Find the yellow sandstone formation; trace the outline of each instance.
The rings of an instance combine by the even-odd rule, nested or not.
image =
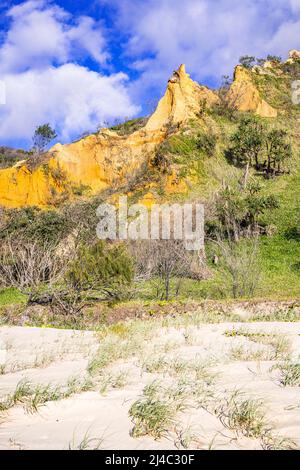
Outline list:
[[[89,188],[90,194],[112,187],[117,189],[136,173],[144,164],[149,162],[151,154],[155,149],[166,137],[169,131],[175,132],[190,120],[196,117],[203,108],[208,108],[218,102],[219,98],[217,94],[193,81],[185,71],[185,66],[181,65],[173,74],[169,81],[165,95],[160,101],[156,110],[145,126],[129,135],[121,136],[116,132],[106,129],[75,142],[67,145],[56,144],[49,152],[48,160],[37,167],[33,167],[25,162],[20,162],[12,168],[0,170],[0,206],[15,207],[34,205],[42,207],[47,207],[58,203],[65,198],[70,198],[77,188]],[[245,69],[238,67],[235,73],[235,80],[229,93],[229,99],[235,100],[239,110],[246,111],[254,111],[264,117],[275,117],[278,113],[262,99]],[[176,174],[168,178],[166,185],[166,192],[184,191],[185,184],[177,180]]]
[[[229,90],[227,97],[227,99],[230,105],[240,111],[244,111],[245,112],[250,111],[264,118],[276,118],[278,114],[277,110],[268,104],[261,96],[256,86],[255,86],[247,69],[241,66],[237,66],[234,75],[234,81]]]
[[[217,94],[206,88],[192,81],[182,65],[169,80],[167,90],[154,113],[148,121],[145,127],[127,136],[121,136],[110,130],[106,129],[68,145],[57,144],[50,151],[50,157],[49,162],[31,170],[24,162],[13,167],[0,171],[0,205],[10,207],[18,207],[32,205],[46,207],[52,204],[57,196],[66,193],[66,197],[70,197],[73,189],[81,186],[90,188],[91,194],[104,189],[121,185],[140,168],[142,164],[148,161],[150,153],[165,139],[168,128],[173,125],[179,127],[198,114],[201,106],[209,106],[218,100]]]
[[[185,66],[182,64],[177,71],[174,72],[168,83],[167,91],[164,96],[160,101],[156,110],[147,122],[146,129],[151,130],[157,129],[169,125],[180,125],[186,122],[190,119],[196,117],[203,106],[210,107],[219,100],[218,96],[211,90],[204,86],[202,86],[192,80],[185,70]]]
[[[293,63],[300,60],[300,51],[294,49],[289,51],[289,56],[287,62],[288,63]]]

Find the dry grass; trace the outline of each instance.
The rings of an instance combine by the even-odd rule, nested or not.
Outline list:
[[[272,369],[278,369],[280,372],[280,384],[285,387],[288,386],[296,387],[300,387],[300,365],[299,363],[295,363],[285,362],[287,363],[283,363],[275,365]]]

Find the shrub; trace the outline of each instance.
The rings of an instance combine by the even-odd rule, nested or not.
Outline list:
[[[239,298],[252,297],[255,293],[260,284],[261,270],[258,254],[258,244],[257,239],[253,241],[241,242],[237,243],[231,242],[219,242],[219,245],[221,257],[220,265],[225,283],[227,283],[234,298]]]
[[[204,133],[199,133],[196,139],[196,145],[197,149],[210,157],[214,155],[216,147],[217,141],[217,136],[211,133],[208,134]]]
[[[119,244],[111,245],[101,241],[92,246],[83,245],[79,249],[76,257],[70,264],[62,282],[50,293],[51,307],[54,312],[63,313],[67,315],[77,315],[82,311],[84,307],[89,305],[95,301],[114,301],[124,299],[128,297],[129,289],[133,280],[134,273],[132,260],[126,251],[124,245]]]

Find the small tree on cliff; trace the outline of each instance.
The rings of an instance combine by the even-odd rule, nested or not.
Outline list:
[[[56,130],[52,129],[49,123],[45,124],[44,124],[37,127],[34,133],[33,140],[33,150],[35,154],[39,155],[43,153],[48,145],[53,140],[57,137]]]
[[[262,151],[264,140],[264,127],[259,118],[251,116],[242,119],[236,131],[231,138],[232,145],[227,152],[227,158],[233,163],[238,166],[255,165],[256,169],[259,169],[259,157]]]
[[[240,57],[239,61],[242,66],[248,69],[251,69],[254,65],[256,60],[254,56],[245,55],[245,56]]]
[[[272,129],[268,134],[266,141],[266,153],[267,157],[266,168],[265,170],[268,177],[273,176],[282,172],[282,168],[286,161],[290,159],[293,153],[291,144],[288,139],[288,134],[285,130],[279,129]]]

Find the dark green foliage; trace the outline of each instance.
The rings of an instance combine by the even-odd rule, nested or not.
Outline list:
[[[300,242],[300,224],[299,227],[292,227],[286,230],[284,234],[287,240],[295,240],[299,242]]]
[[[296,60],[292,63],[285,63],[281,65],[281,69],[282,69],[284,73],[288,74],[292,80],[296,80],[300,78],[300,59],[299,59],[297,60]]]
[[[266,61],[269,61],[277,65],[278,63],[278,65],[282,62],[282,58],[280,56],[272,55],[268,55],[266,59],[260,58],[262,59],[257,58],[253,56],[246,55],[241,57],[240,57],[239,61],[241,65],[248,69],[252,69],[255,65],[262,66],[263,66]]]
[[[267,57],[267,61],[273,62],[279,64],[282,62],[282,57],[274,55],[268,55]]]
[[[4,240],[10,238],[31,242],[38,241],[41,245],[45,244],[55,246],[64,241],[67,236],[71,234],[76,245],[87,241],[92,242],[96,239],[96,228],[98,221],[96,214],[97,207],[103,202],[102,198],[94,197],[84,201],[79,201],[67,203],[58,210],[42,210],[33,206],[20,209],[3,209],[1,214],[0,235],[0,239]]]
[[[37,290],[30,297],[30,302],[35,304],[48,305],[54,314],[65,315],[69,318],[77,318],[85,307],[92,305],[94,302],[123,300],[129,297],[130,289],[134,275],[133,263],[132,259],[127,252],[124,245],[118,244],[111,245],[103,241],[99,241],[91,246],[82,244],[77,250],[73,250],[65,257],[64,265],[61,269],[62,274],[56,281],[49,283],[46,289]]]
[[[111,245],[100,241],[92,246],[84,246],[80,248],[77,257],[71,264],[65,278],[66,283],[72,290],[83,293],[91,291],[98,292],[103,298],[122,298],[126,290],[132,283],[134,274],[133,263],[124,246],[119,244]]]
[[[256,181],[249,183],[245,189],[240,187],[236,188],[229,187],[219,193],[216,202],[216,219],[215,223],[209,226],[211,235],[214,228],[216,231],[214,236],[220,236],[237,241],[243,236],[249,236],[261,232],[263,229],[259,222],[260,218],[266,211],[275,209],[279,207],[279,203],[276,197],[272,195],[262,195],[262,187]]]
[[[43,244],[45,243],[55,245],[64,238],[68,232],[70,227],[68,222],[61,213],[55,210],[43,211],[35,207],[27,207],[27,208],[7,210],[4,215],[5,222],[0,233],[1,238],[13,237],[15,240],[22,239],[29,241],[37,241]]]
[[[135,119],[129,120],[123,123],[115,125],[116,126],[111,127],[111,130],[115,131],[120,135],[128,135],[138,130],[146,125],[147,119],[148,118],[139,118]]]
[[[263,58],[259,59],[258,57],[257,61],[257,65],[261,67],[265,64],[266,60],[266,59]]]
[[[290,143],[288,140],[288,134],[285,130],[279,129],[273,129],[267,134],[266,139],[266,150],[267,160],[265,164],[266,172],[268,176],[279,174],[282,170],[283,164],[292,157],[292,148]]]
[[[256,58],[253,56],[246,55],[241,57],[240,57],[239,61],[242,66],[249,69],[253,67],[255,63]]]
[[[48,211],[41,211],[32,223],[28,227],[26,231],[29,237],[44,243],[55,245],[61,241],[65,236],[68,232],[70,228],[68,222],[64,218],[62,214],[54,210]]]
[[[251,116],[247,116],[241,120],[237,130],[231,138],[231,145],[226,155],[229,160],[236,165],[241,166],[248,164],[251,166],[255,165],[258,170],[259,166],[259,156],[262,149],[264,137],[264,126],[259,118]]]
[[[197,137],[196,138],[196,146],[199,151],[204,154],[211,157],[214,155],[216,149],[217,139],[216,135],[212,133],[199,133]]]
[[[231,137],[231,145],[225,154],[228,160],[236,166],[253,166],[258,170],[262,171],[267,177],[279,175],[285,171],[284,164],[293,156],[292,147],[289,141],[287,130],[279,129],[273,129],[269,130],[258,117],[248,116],[241,120],[237,130]]]
[[[92,243],[96,240],[96,226],[99,221],[96,214],[96,210],[101,203],[103,203],[103,199],[96,196],[87,200],[82,200],[67,203],[62,207],[61,211],[65,220],[67,221],[70,228],[70,233],[73,233],[76,243],[77,244],[89,242]]]

